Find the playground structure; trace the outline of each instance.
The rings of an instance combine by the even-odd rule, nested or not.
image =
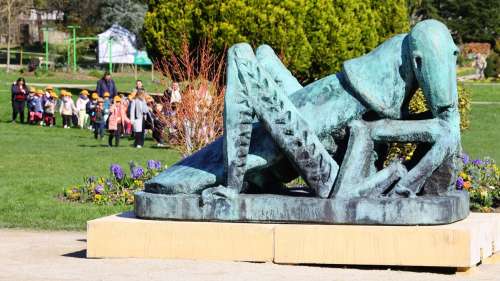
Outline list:
[[[77,30],[81,26],[74,25],[66,26],[70,32],[70,37],[65,40],[66,58],[62,64],[68,72],[77,72],[79,67],[78,58],[77,43],[85,41],[92,41],[97,42],[97,53],[96,64],[103,65],[107,64],[107,69],[111,74],[113,71],[113,64],[118,65],[128,65],[132,66],[136,78],[139,66],[151,66],[151,79],[154,80],[154,66],[152,62],[145,51],[140,51],[135,48],[135,36],[127,30],[120,26],[114,24],[111,28],[96,36],[77,36]],[[16,50],[11,48],[10,54],[16,56],[18,64],[11,64],[10,67],[17,68],[22,68],[27,59],[37,61],[36,65],[47,71],[61,66],[61,62],[64,58],[64,53],[52,51],[49,42],[50,33],[53,29],[49,27],[42,28],[44,41],[43,42],[43,53],[39,52],[24,52],[22,47]],[[2,50],[0,53],[7,52]]]

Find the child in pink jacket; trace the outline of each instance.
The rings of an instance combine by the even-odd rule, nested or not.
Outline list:
[[[111,148],[112,144],[113,138],[115,138],[115,146],[119,145],[120,136],[122,132],[125,127],[125,124],[129,123],[130,121],[127,116],[127,107],[122,105],[120,96],[114,96],[114,103],[110,106],[109,113],[108,125],[109,135],[108,144]]]

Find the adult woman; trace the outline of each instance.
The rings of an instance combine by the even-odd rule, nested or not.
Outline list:
[[[21,123],[24,123],[24,109],[26,106],[26,101],[28,92],[26,83],[23,77],[17,79],[16,83],[12,86],[11,91],[12,113],[12,122],[15,122],[18,114],[19,114]]]
[[[127,117],[127,110],[126,106],[121,103],[121,96],[114,96],[114,103],[111,105],[109,113],[108,125],[109,135],[108,144],[111,148],[112,144],[113,138],[115,138],[115,146],[119,146],[120,135],[123,131],[127,122],[130,122]]]
[[[135,136],[134,146],[137,148],[141,148],[144,144],[145,130],[145,121],[148,119],[153,120],[145,99],[145,93],[142,91],[138,91],[135,99],[131,100],[130,111],[130,118],[133,128]]]

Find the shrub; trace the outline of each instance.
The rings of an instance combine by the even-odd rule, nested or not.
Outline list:
[[[130,177],[126,174],[120,165],[116,164],[110,165],[110,175],[107,177],[97,177],[93,176],[84,178],[83,183],[71,186],[63,191],[62,198],[67,201],[78,202],[82,203],[89,202],[101,205],[124,205],[133,204],[134,200],[134,193],[143,189],[144,182],[159,174],[164,168],[159,161],[148,160],[146,170],[132,162],[130,164]]]
[[[470,196],[470,202],[471,210],[485,212],[489,212],[500,206],[500,170],[494,161],[494,160],[488,158],[471,160],[467,154],[462,154],[462,160],[464,165],[462,170],[459,174],[456,185],[457,189],[463,189],[468,191]]]
[[[162,59],[157,66],[169,81],[179,81],[182,101],[175,109],[171,106],[169,98],[165,97],[162,101],[163,106],[169,114],[165,115],[162,121],[170,128],[176,130],[170,139],[171,143],[179,146],[181,153],[185,156],[189,155],[213,141],[223,133],[224,84],[224,56],[215,55],[212,50],[210,41],[204,40],[193,53],[189,50],[188,40],[184,40],[181,55],[176,55],[172,50],[171,57]]]
[[[145,17],[143,37],[149,54],[157,59],[170,56],[171,48],[179,55],[182,51],[182,38],[186,35],[191,48],[195,50],[200,38],[212,38],[216,54],[220,54],[230,45],[241,42],[248,42],[255,47],[264,43],[269,44],[281,56],[284,63],[302,81],[311,81],[339,71],[343,61],[366,53],[394,34],[405,32],[409,28],[407,10],[405,1],[389,0],[385,1],[371,0],[336,1],[318,0],[300,0],[292,1],[270,0],[235,0],[217,1],[151,0]]]
[[[487,61],[487,66],[484,72],[485,76],[488,78],[500,78],[500,54],[496,52],[492,52],[488,57],[486,61]]]

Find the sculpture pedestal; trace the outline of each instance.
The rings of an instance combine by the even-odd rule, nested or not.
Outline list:
[[[468,268],[476,265],[500,250],[500,214],[487,214],[471,213],[467,219],[452,224],[435,226],[384,226],[284,224],[237,223],[145,220],[136,218],[131,212],[89,221],[87,225],[87,257],[92,258],[122,257],[241,261],[286,263],[287,264],[336,264],[359,265],[414,266],[426,266]]]
[[[240,194],[234,199],[219,198],[203,205],[199,194],[176,194],[172,195],[143,192],[135,193],[134,211],[137,217],[147,219],[180,220],[209,221],[231,221],[273,223],[273,222],[298,223],[381,225],[426,225],[449,224],[465,218],[469,213],[469,196],[467,192],[456,190],[445,195],[437,196],[419,196],[415,198],[360,197],[348,199],[339,198],[329,199],[301,196],[288,196],[268,194]]]

